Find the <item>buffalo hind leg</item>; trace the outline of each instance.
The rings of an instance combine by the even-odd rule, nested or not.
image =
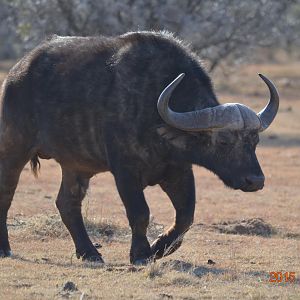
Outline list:
[[[89,184],[89,178],[73,172],[62,169],[62,181],[56,204],[61,216],[63,222],[69,231],[73,240],[75,245],[77,258],[82,257],[83,260],[94,261],[104,263],[101,255],[94,246],[89,238],[85,228],[81,211],[81,204]]]
[[[184,167],[170,167],[168,170],[164,180],[160,184],[162,188],[168,195],[176,211],[175,222],[168,231],[158,237],[151,246],[151,250],[155,258],[157,259],[172,253],[180,247],[182,242],[183,236],[187,231],[193,222],[195,206],[195,193],[194,178],[191,166],[186,166]]]
[[[17,158],[8,157],[1,157],[0,160],[0,257],[5,257],[11,255],[11,250],[8,237],[7,222],[7,216],[18,182],[20,174],[26,162],[21,160],[21,156]]]

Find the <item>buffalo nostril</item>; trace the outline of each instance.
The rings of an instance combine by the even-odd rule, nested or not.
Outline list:
[[[246,183],[252,187],[260,189],[261,188],[264,186],[264,181],[265,179],[263,175],[255,176],[257,175],[250,175],[252,176],[247,176],[245,179]]]

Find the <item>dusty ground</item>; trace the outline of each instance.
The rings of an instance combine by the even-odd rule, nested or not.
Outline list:
[[[183,246],[174,254],[146,267],[134,268],[128,264],[128,256],[130,237],[123,207],[110,174],[100,174],[93,179],[89,193],[84,205],[84,215],[89,225],[89,231],[94,241],[103,244],[101,251],[107,263],[104,267],[83,263],[75,258],[73,245],[57,215],[54,203],[60,181],[60,168],[54,161],[42,161],[42,169],[39,179],[34,179],[28,167],[24,168],[9,216],[10,242],[15,255],[11,258],[0,260],[0,299],[121,299],[125,298],[144,299],[267,299],[300,299],[300,101],[299,97],[300,75],[300,63],[294,62],[276,65],[248,65],[228,75],[227,80],[215,80],[220,102],[243,102],[259,111],[267,102],[267,92],[256,73],[260,72],[271,77],[278,86],[282,98],[279,114],[272,126],[262,137],[257,153],[266,177],[265,190],[255,193],[245,193],[226,189],[220,180],[203,168],[195,167],[197,202],[195,224],[186,236]],[[170,202],[158,187],[146,189],[146,194],[153,218],[150,234],[151,240],[165,227],[172,223],[173,211]],[[269,283],[269,275],[271,271],[296,272],[295,283]],[[10,62],[1,62],[0,82],[10,66]]]

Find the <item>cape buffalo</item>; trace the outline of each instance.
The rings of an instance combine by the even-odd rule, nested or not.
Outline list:
[[[199,57],[191,51],[189,47],[168,33],[160,32],[132,32],[116,37],[66,37],[54,36],[46,40],[19,61],[10,71],[2,86],[1,99],[0,142],[0,256],[11,256],[6,220],[21,170],[29,160],[35,174],[40,164],[38,158],[54,159],[60,164],[62,171],[62,180],[56,203],[61,216],[74,241],[78,258],[103,262],[102,257],[90,240],[84,226],[81,210],[81,204],[92,176],[100,172],[110,171],[114,176],[117,188],[125,207],[132,233],[130,256],[131,263],[140,264],[173,252],[181,245],[183,235],[193,222],[195,203],[195,190],[192,164],[200,165],[214,172],[229,187],[247,192],[256,191],[264,187],[264,176],[254,152],[259,139],[258,134],[270,125],[278,112],[279,97],[275,87],[266,77],[260,75],[270,91],[270,101],[258,115],[245,105],[234,103],[220,105],[214,93],[210,79],[201,65]],[[159,184],[171,200],[176,212],[175,223],[150,246],[146,234],[149,219],[149,209],[145,200],[143,191],[146,186]]]

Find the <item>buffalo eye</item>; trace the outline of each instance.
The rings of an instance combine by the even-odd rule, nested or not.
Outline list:
[[[259,140],[259,135],[257,133],[253,133],[250,135],[251,143],[255,145],[258,144]]]

